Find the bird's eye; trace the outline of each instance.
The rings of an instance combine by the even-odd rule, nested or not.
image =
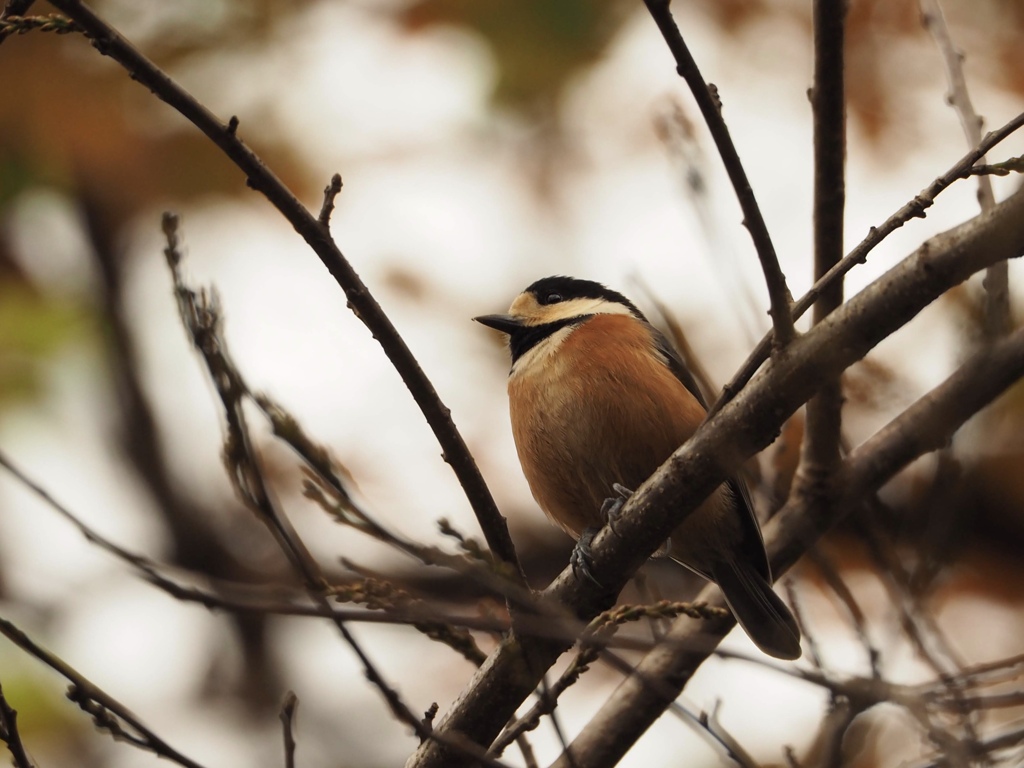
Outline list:
[[[552,290],[541,295],[540,302],[543,305],[549,305],[561,302],[563,299],[562,295]]]

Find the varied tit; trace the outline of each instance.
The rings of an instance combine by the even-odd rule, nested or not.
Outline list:
[[[515,299],[507,314],[476,317],[476,321],[508,335],[512,361],[508,385],[512,430],[521,465],[535,499],[543,511],[574,538],[585,537],[603,523],[612,493],[637,488],[697,429],[707,410],[695,381],[668,341],[626,297],[597,283],[568,277],[547,277],[534,283]],[[763,652],[784,660],[800,657],[800,632],[790,611],[771,588],[771,573],[762,538],[744,483],[735,477],[720,486],[672,532],[667,556],[718,584],[739,624]]]

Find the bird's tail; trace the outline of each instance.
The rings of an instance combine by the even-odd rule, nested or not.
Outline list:
[[[757,646],[767,654],[780,659],[792,660],[801,657],[800,632],[792,613],[766,580],[753,566],[747,563],[731,560],[715,563],[711,570],[714,581],[719,585],[737,621]]]

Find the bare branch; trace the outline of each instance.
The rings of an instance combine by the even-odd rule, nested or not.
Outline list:
[[[778,346],[785,347],[795,336],[791,307],[792,299],[774,247],[739,156],[722,115],[722,106],[716,89],[704,80],[671,14],[668,0],[645,0],[645,5],[659,28],[676,62],[678,74],[685,80],[712,135],[743,212],[744,224],[750,233],[763,270],[770,299],[770,313]]]
[[[248,185],[260,192],[277,208],[318,256],[344,291],[351,309],[371,332],[402,378],[442,447],[444,460],[452,467],[474,511],[489,546],[500,559],[508,563],[521,582],[525,581],[505,520],[501,515],[465,443],[451,419],[449,411],[398,332],[339,249],[324,226],[237,136],[233,126],[226,125],[128,42],[114,29],[78,0],[56,0],[52,4],[80,25],[100,53],[109,56],[126,69],[132,79],[138,81],[194,124],[246,174]]]
[[[29,758],[22,741],[17,725],[17,712],[9,704],[3,693],[2,687],[0,687],[0,740],[6,744],[11,755],[12,761],[15,768],[35,768]]]
[[[219,303],[215,294],[206,292],[197,293],[184,284],[180,268],[181,257],[178,251],[177,217],[165,213],[163,227],[168,239],[167,260],[171,269],[182,321],[207,368],[212,382],[222,402],[227,425],[224,453],[224,460],[238,495],[268,528],[304,583],[309,597],[325,611],[329,611],[329,585],[319,565],[300,538],[266,485],[261,466],[246,423],[242,402],[248,390],[241,376],[231,360],[223,334]],[[367,678],[380,692],[397,719],[415,730],[422,740],[431,738],[432,734],[387,681],[343,621],[331,613],[334,624],[363,667]],[[450,738],[446,742],[460,750],[465,749]],[[482,754],[482,750],[470,747],[471,753]]]
[[[297,697],[292,691],[288,691],[283,702],[280,713],[280,719],[282,723],[285,760],[285,768],[295,768],[295,757],[296,743],[293,732],[294,720],[298,703]]]
[[[825,582],[839,600],[845,609],[858,638],[864,649],[874,678],[881,678],[881,672],[879,668],[880,654],[868,635],[866,618],[858,602],[829,557],[824,554],[820,548],[813,548],[807,555],[819,570]]]
[[[335,201],[343,186],[341,175],[336,173],[332,177],[329,185],[324,190],[324,199],[318,219],[319,223],[325,227],[329,226],[330,218],[335,206]]]
[[[155,563],[143,556],[131,552],[114,543],[90,527],[54,498],[41,486],[31,479],[14,464],[4,453],[0,450],[0,467],[4,468],[22,484],[38,496],[48,505],[76,527],[86,540],[136,568],[147,578],[152,578],[157,569]]]
[[[944,62],[948,84],[947,102],[953,107],[959,117],[968,146],[973,147],[978,145],[981,139],[982,119],[977,113],[971,100],[963,68],[964,55],[954,44],[939,0],[919,0],[924,25],[934,39]],[[1008,265],[1001,263],[988,268],[983,285],[986,291],[985,306],[985,330],[990,337],[1006,334],[1012,325],[1008,279]],[[990,178],[982,174],[978,179],[978,199],[982,212],[990,209],[996,204]]]
[[[978,747],[981,754],[988,755],[998,751],[1024,745],[1024,727],[1014,727],[979,742]],[[946,755],[911,766],[914,768],[950,768],[951,764]]]
[[[877,227],[872,227],[867,237],[820,279],[793,306],[793,319],[798,319],[837,281],[857,265],[865,262],[871,251],[893,232],[914,218],[925,218],[927,209],[933,205],[937,196],[955,182],[972,176],[975,163],[997,145],[1024,126],[1024,111],[995,131],[988,133],[976,147],[965,155],[947,171]],[[707,418],[711,418],[745,386],[769,356],[773,342],[773,332],[769,332],[754,348],[730,382],[726,384],[720,397],[711,407]]]
[[[845,164],[846,143],[844,53],[847,0],[815,0],[813,7],[814,33],[814,83],[811,93],[814,133],[814,279],[819,280],[842,259],[844,246]],[[831,490],[830,484],[840,459],[842,393],[841,376],[823,382],[820,391],[807,402],[805,435],[792,493],[808,495],[820,504],[827,504]],[[843,282],[837,279],[814,305],[813,322],[818,323],[843,302]]]
[[[1024,172],[1024,156],[1018,156],[999,163],[991,164],[980,164],[973,167],[970,172],[970,175],[983,175],[1008,176],[1013,173],[1020,173]]]
[[[868,494],[874,491],[910,461],[944,443],[970,417],[1024,375],[1024,329],[972,357],[958,371],[911,406],[846,458],[840,472],[842,491],[827,512],[808,505],[807,501],[794,496],[764,530],[774,572],[783,573],[830,527],[837,522]],[[663,711],[666,695],[642,683],[646,679],[662,680],[679,692],[713,646],[735,622],[729,621],[699,625],[677,620],[666,638],[673,644],[654,648],[637,667],[637,677],[625,680],[572,744],[582,763],[593,768],[612,765]],[[721,600],[717,587],[708,584],[699,597],[710,602]]]
[[[203,768],[200,764],[188,758],[173,748],[142,723],[143,722],[122,704],[90,681],[58,657],[39,646],[13,624],[0,617],[0,632],[20,648],[56,671],[72,683],[67,696],[92,716],[97,726],[141,749],[151,752],[188,768]]]
[[[922,660],[934,670],[946,687],[942,694],[952,703],[950,709],[957,718],[963,734],[950,736],[944,728],[932,726],[927,712],[917,715],[923,730],[936,746],[948,756],[954,765],[970,766],[970,756],[979,740],[974,721],[977,712],[964,704],[961,687],[956,681],[963,666],[944,634],[918,598],[909,588],[909,576],[896,555],[869,526],[862,526],[871,556],[877,562],[881,579],[898,614],[901,627]],[[877,499],[871,498],[868,503],[872,507],[879,506]]]
[[[990,212],[928,242],[793,343],[712,420],[707,421],[626,503],[616,522],[614,534],[604,528],[592,541],[593,574],[608,590],[602,591],[566,569],[543,593],[544,598],[572,606],[579,617],[592,616],[605,609],[624,584],[697,505],[740,466],[742,461],[771,442],[784,420],[814,393],[821,378],[836,375],[864,355],[868,350],[953,285],[995,261],[1024,253],[1024,192],[1019,192]],[[459,732],[482,744],[489,743],[568,644],[535,640],[513,632],[480,669],[436,730]],[[730,618],[701,624],[708,634],[668,635],[684,650],[675,653],[695,667],[733,624]],[[773,559],[773,572],[782,573],[836,519],[826,514],[819,525],[809,518],[813,536],[803,527],[788,541],[792,548],[786,559]],[[975,389],[987,399],[963,398],[972,409],[965,414],[959,407],[936,425],[949,428],[940,435],[945,437],[1009,384],[997,378]],[[424,745],[407,765],[417,767],[460,765],[458,757],[433,744]],[[639,679],[664,680],[681,687],[691,672],[685,662],[644,675]],[[649,723],[675,696],[659,694],[646,719],[640,711],[628,713],[627,720]],[[869,477],[840,486],[855,500],[877,485]],[[892,460],[878,467],[889,476],[913,457],[937,446],[913,443],[919,450],[902,461]],[[1024,367],[1023,353],[1017,361],[1001,361],[1003,373]],[[611,727],[612,721],[601,718],[592,722],[598,732]],[[717,590],[703,593],[709,602],[717,596]],[[985,358],[965,369],[982,368]],[[670,651],[656,649],[652,654],[674,655]],[[787,515],[787,530],[797,524]],[[623,685],[646,686],[636,680]]]

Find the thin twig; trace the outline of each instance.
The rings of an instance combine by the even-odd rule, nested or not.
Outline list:
[[[991,756],[996,751],[1024,745],[1024,727],[1017,726],[980,741],[977,745],[981,755]],[[950,762],[947,756],[941,756],[912,766],[912,768],[950,768]],[[1018,759],[1014,764],[1020,764]]]
[[[308,596],[323,609],[328,610],[330,587],[319,564],[306,547],[266,484],[262,468],[250,434],[242,405],[249,390],[231,358],[222,331],[222,318],[218,299],[213,292],[194,292],[184,282],[181,270],[177,216],[164,214],[163,227],[168,243],[165,253],[172,275],[182,321],[206,367],[223,407],[227,428],[224,451],[224,461],[237,494],[267,527],[305,585]],[[384,677],[374,662],[343,621],[332,613],[332,622],[358,659],[369,682],[377,688],[396,719],[412,728],[422,740],[437,739],[447,746],[496,768],[502,764],[489,757],[480,746],[448,734],[439,734],[427,728]]]
[[[348,476],[328,448],[309,437],[297,419],[267,395],[249,392],[247,386],[245,390],[271,424],[274,435],[290,446],[305,464],[306,480],[303,491],[306,497],[320,506],[336,521],[354,528],[428,565],[447,568],[479,585],[490,593],[502,598],[516,606],[533,610],[534,594],[513,578],[506,575],[507,566],[464,537],[459,538],[465,555],[453,555],[436,547],[424,545],[397,534],[378,521],[354,500],[347,488]],[[241,386],[246,387],[239,372],[236,377]],[[442,533],[448,533],[449,528],[442,526]]]
[[[17,712],[8,702],[3,693],[2,686],[0,686],[0,740],[6,744],[11,755],[12,761],[15,768],[34,768],[32,763],[26,751],[17,726]]]
[[[816,636],[807,624],[801,601],[791,579],[787,579],[783,586],[790,608],[800,630],[802,640],[801,644],[806,649],[804,655],[815,669],[823,668],[822,656]]]
[[[561,746],[562,752],[566,757],[569,764],[570,768],[579,768],[569,746],[561,720],[548,685],[547,678],[542,678],[541,692],[540,694],[542,699],[552,698],[551,708],[549,714],[551,725]]]
[[[215,294],[208,292],[195,292],[184,283],[181,271],[177,216],[164,214],[163,227],[168,243],[165,253],[171,270],[182,322],[200,354],[223,406],[227,428],[224,451],[224,460],[237,494],[267,527],[305,585],[309,597],[324,610],[329,609],[329,585],[319,565],[296,532],[266,484],[260,462],[249,432],[242,404],[248,389],[230,356],[223,334],[219,302]],[[437,738],[460,751],[464,751],[492,765],[498,765],[497,761],[490,760],[479,747],[429,731],[384,677],[368,654],[343,621],[332,613],[332,621],[346,643],[357,657],[367,678],[379,691],[395,717],[413,729],[421,739]]]
[[[817,567],[825,582],[844,607],[859,640],[865,650],[873,678],[881,679],[880,663],[880,653],[871,640],[867,630],[867,621],[862,609],[830,558],[824,553],[819,546],[809,551],[809,558]]]
[[[92,528],[37,483],[0,450],[0,465],[20,483],[73,525],[87,541],[130,566],[145,580],[175,599],[198,604],[210,610],[223,610],[241,614],[250,613],[351,622],[416,626],[433,639],[437,639],[434,628],[441,626],[501,634],[511,629],[507,617],[484,615],[474,612],[466,614],[448,613],[439,606],[421,601],[386,606],[376,603],[369,609],[351,609],[308,602],[308,593],[295,593],[275,587],[261,587],[246,583],[211,578],[207,574],[183,573],[188,579],[201,579],[211,586],[204,588],[176,580],[165,573],[166,567],[114,543]],[[617,622],[634,621],[644,618],[662,619],[682,615],[698,618],[714,618],[723,615],[719,610],[697,603],[661,601],[657,603],[639,606],[623,605],[616,609]],[[533,637],[570,642],[579,637],[587,624],[566,615],[559,616],[550,611],[521,615],[521,631]],[[600,641],[592,638],[593,643],[633,650],[650,650],[650,641],[620,635]],[[327,592],[335,598],[344,588],[332,585]],[[478,664],[480,659],[474,656],[471,661]]]
[[[0,617],[0,632],[20,648],[56,671],[72,683],[67,696],[93,717],[95,723],[117,739],[125,740],[137,747],[189,768],[203,768],[200,764],[188,758],[173,748],[146,726],[126,707],[86,678],[61,659],[38,645],[13,624]],[[132,730],[125,730],[124,725],[128,726]]]
[[[73,525],[87,541],[132,567],[144,579],[178,600],[197,603],[209,609],[219,609],[242,613],[258,613],[302,617],[315,617],[351,621],[376,623],[412,624],[433,620],[485,631],[504,631],[509,627],[507,622],[475,616],[449,616],[442,613],[435,606],[409,604],[387,610],[355,610],[300,603],[293,597],[282,596],[280,589],[256,587],[250,584],[214,579],[205,574],[188,573],[191,578],[201,577],[213,585],[207,589],[176,581],[164,573],[165,568],[145,556],[130,551],[111,541],[91,527],[31,478],[0,450],[0,465],[20,483]],[[573,637],[579,632],[568,625],[560,635],[570,633]],[[553,627],[550,617],[544,617],[544,626]],[[333,593],[338,590],[332,586],[328,591]],[[535,631],[541,631],[540,621]]]
[[[474,460],[439,396],[401,336],[321,223],[270,170],[254,152],[240,140],[231,126],[226,125],[79,0],[54,0],[52,4],[81,26],[97,50],[118,62],[136,80],[188,119],[246,174],[248,185],[260,192],[278,209],[318,256],[344,291],[350,307],[377,340],[407,386],[442,448],[444,460],[452,467],[472,507],[489,546],[498,558],[510,564],[514,577],[525,583],[525,578],[507,527]]]
[[[760,768],[759,764],[753,758],[743,747],[739,742],[724,726],[718,718],[718,714],[721,708],[721,700],[716,699],[710,712],[702,712],[700,720],[709,733],[726,751],[729,758],[741,768]]]
[[[969,765],[971,755],[978,742],[978,734],[973,719],[979,712],[962,702],[962,690],[955,681],[964,667],[942,630],[910,587],[910,575],[896,554],[872,524],[861,526],[870,555],[877,565],[880,578],[887,591],[900,619],[900,626],[918,654],[948,685],[947,696],[954,705],[951,709],[958,718],[963,734],[951,740],[940,728],[925,729],[928,736],[954,760],[955,765]],[[875,510],[881,507],[881,502],[875,498],[868,502],[869,509]]]
[[[294,692],[288,691],[285,696],[279,716],[282,723],[285,764],[285,768],[295,768],[295,758],[296,744],[293,729],[298,700]]]
[[[723,240],[721,220],[712,213],[707,176],[708,161],[703,146],[696,133],[696,124],[689,119],[680,97],[673,93],[654,116],[654,127],[676,169],[687,197],[688,208],[696,215],[707,246],[708,260],[724,289],[738,298],[731,307],[742,327],[744,344],[750,345],[755,342],[763,327],[761,301],[747,279],[739,279],[739,273],[745,272],[732,244]]]
[[[330,222],[330,218],[335,206],[335,201],[343,186],[341,175],[336,172],[332,177],[330,183],[324,190],[324,198],[320,213],[318,217],[318,221],[323,227],[328,227]]]
[[[147,578],[152,578],[157,572],[157,566],[148,558],[126,550],[100,534],[89,526],[58,501],[41,486],[30,478],[9,459],[4,453],[0,450],[0,465],[26,487],[77,528],[86,540],[136,568]]]
[[[770,300],[770,313],[778,347],[785,347],[795,336],[791,307],[792,299],[773,244],[739,156],[722,115],[722,106],[716,89],[705,81],[672,16],[668,0],[644,0],[647,8],[662,34],[675,60],[678,73],[687,83],[714,140],[742,210],[745,225],[749,231],[763,270]]]
[[[958,180],[969,178],[976,163],[997,145],[1024,126],[1024,111],[995,131],[989,132],[977,146],[957,161],[947,172],[940,176],[877,227],[872,227],[865,238],[811,287],[793,306],[793,318],[798,319],[817,302],[824,292],[856,266],[865,262],[870,252],[892,233],[914,218],[924,218],[938,195]],[[768,358],[772,348],[774,331],[769,331],[754,348],[732,379],[725,385],[721,395],[708,411],[708,420],[736,396]]]
[[[973,147],[979,144],[984,120],[977,114],[971,100],[963,67],[964,55],[956,46],[951,35],[939,0],[919,0],[924,25],[934,40],[943,60],[948,84],[947,101],[958,115],[968,146]],[[983,285],[985,289],[985,329],[989,337],[1005,334],[1012,326],[1008,277],[1008,265],[1004,262],[992,266],[987,270]],[[990,177],[981,174],[978,178],[978,200],[982,211],[990,210],[996,203]]]
[[[979,164],[973,167],[970,171],[970,175],[992,175],[1004,177],[1016,173],[1020,173],[1024,172],[1024,156],[1018,156],[1002,162],[993,164]]]

